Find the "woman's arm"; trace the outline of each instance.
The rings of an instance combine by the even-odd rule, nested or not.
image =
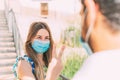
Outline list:
[[[32,72],[32,68],[30,64],[26,61],[24,60],[20,60],[18,63],[17,75],[18,75],[20,80],[35,80],[35,78]]]
[[[61,59],[63,52],[65,48],[65,46],[62,46],[60,51],[57,55],[56,51],[56,47],[54,44],[52,54],[53,55],[52,58],[51,62],[49,63],[48,70],[46,75],[46,79],[44,80],[56,80],[60,74],[62,70],[63,67]]]
[[[59,60],[55,58],[53,58],[49,65],[48,70],[46,75],[46,79],[44,80],[56,80],[60,74],[63,67],[61,60]]]

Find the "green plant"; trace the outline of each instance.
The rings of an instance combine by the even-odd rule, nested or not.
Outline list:
[[[79,28],[73,27],[75,26],[69,26],[71,27],[67,27],[64,31],[61,32],[61,41],[62,43],[72,47],[79,47],[80,45],[80,32]]]
[[[64,62],[64,68],[61,74],[70,79],[71,79],[78,70],[78,68],[79,70],[81,66],[85,58],[86,57],[81,57],[80,55],[76,53],[73,53],[69,56],[68,57]],[[58,80],[63,80],[59,78]]]

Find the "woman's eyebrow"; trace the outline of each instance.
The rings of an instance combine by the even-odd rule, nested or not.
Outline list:
[[[39,37],[43,35],[37,35]],[[51,37],[49,36],[44,36],[47,37]]]
[[[35,35],[38,36],[43,36],[41,35]]]

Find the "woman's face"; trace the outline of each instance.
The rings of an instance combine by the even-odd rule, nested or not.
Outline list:
[[[33,38],[32,43],[32,47],[35,51],[36,53],[41,54],[45,53],[49,48],[50,46],[50,40],[48,31],[45,29],[40,29],[37,33],[35,37]]]
[[[50,40],[50,36],[47,30],[45,29],[40,29],[37,33],[33,40],[35,39],[43,41],[49,41]]]

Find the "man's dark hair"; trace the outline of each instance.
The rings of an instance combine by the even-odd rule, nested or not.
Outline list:
[[[108,20],[111,24],[113,28],[118,29],[120,29],[120,0],[93,0],[96,1],[94,2],[98,4],[102,13]],[[84,1],[85,0],[82,0],[82,4]]]

